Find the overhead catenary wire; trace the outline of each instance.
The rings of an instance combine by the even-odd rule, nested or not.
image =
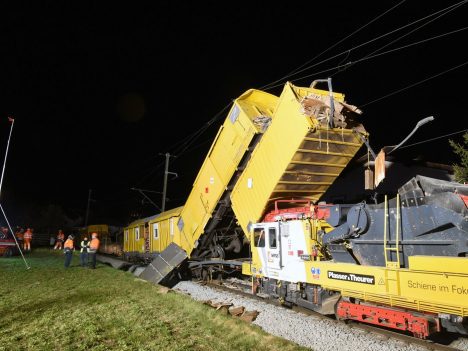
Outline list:
[[[372,55],[391,45],[396,42],[399,41],[407,36],[424,27],[437,20],[455,10],[459,7],[467,3],[468,1],[468,0],[464,0],[450,7],[445,10],[439,15],[432,19],[422,24],[414,29],[395,39],[378,49],[370,53],[369,55]]]
[[[384,99],[388,97],[396,94],[421,84],[430,80],[438,77],[449,72],[457,69],[468,64],[468,61],[463,62],[463,63],[438,73],[434,75],[406,86],[383,96],[370,101],[364,104],[358,105],[360,106],[357,107],[362,108],[376,102]]]
[[[194,132],[190,134],[181,140],[168,147],[168,150],[172,150],[173,155],[176,159],[185,153],[201,135],[221,117],[223,113],[231,104],[231,102],[226,105],[218,112],[200,128]],[[161,161],[151,168],[151,170],[147,173],[140,179],[133,183],[132,188],[139,185],[146,181],[165,165],[165,161]]]
[[[468,129],[465,129],[461,130],[447,134],[432,138],[428,139],[418,142],[403,146],[399,148],[400,150],[406,148],[421,144],[444,138],[454,135],[466,132],[468,131]]]
[[[337,42],[321,52],[315,56],[311,59],[307,61],[281,78],[270,83],[260,88],[261,89],[268,88],[269,85],[277,83],[284,80],[288,78],[302,68],[312,62],[316,59],[332,49],[341,43],[348,39],[368,26],[388,13],[406,1],[404,0],[399,3],[393,6],[392,7],[357,29]]]
[[[219,112],[215,114],[215,116],[208,121],[197,131],[193,133],[192,134],[193,137],[174,151],[176,157],[178,157],[182,155],[193,143],[193,142],[215,122],[222,116],[225,111],[232,104],[230,101],[230,103],[224,106]]]
[[[453,8],[465,4],[468,0],[464,0],[449,6],[443,9],[405,25],[397,28],[363,43],[348,49],[338,54],[332,56],[319,62],[296,71],[282,78],[269,83],[259,88],[267,90],[283,85],[284,80],[292,77],[298,74],[306,71],[321,64],[329,61],[345,54],[348,55],[352,51],[365,46],[390,35],[409,27],[415,24],[437,15],[441,13],[447,13]],[[275,84],[280,82],[280,84]],[[322,73],[320,72],[315,74]]]
[[[397,42],[401,40],[411,34],[430,24],[431,23],[453,11],[467,2],[465,1],[464,1],[452,7],[438,16],[426,22],[412,30],[408,32],[393,40],[379,48],[364,56],[364,58],[372,55]],[[333,76],[344,71],[345,70],[340,70],[331,75],[332,76]],[[345,69],[349,69],[352,65],[347,65]]]
[[[378,57],[394,52],[424,43],[433,40],[457,33],[468,29],[468,27],[464,27],[456,30],[445,33],[432,37],[428,38],[415,42],[402,46],[380,53],[353,61],[348,62],[348,63],[330,68],[317,72],[312,73],[295,79],[290,81],[295,82],[320,74],[343,68],[349,65],[351,65],[369,60]],[[270,87],[273,88],[282,85],[281,84]]]

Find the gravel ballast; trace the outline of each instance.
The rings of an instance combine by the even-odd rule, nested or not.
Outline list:
[[[172,289],[189,295],[197,301],[206,301],[230,303],[235,307],[242,306],[249,311],[257,310],[259,314],[253,323],[272,335],[278,336],[314,350],[319,351],[354,350],[397,351],[425,351],[429,349],[421,345],[411,345],[399,340],[385,337],[376,333],[370,333],[358,328],[353,328],[345,324],[332,320],[323,319],[318,317],[305,315],[297,312],[231,293],[222,291],[190,281],[181,281]],[[468,351],[468,339],[454,341],[450,346],[464,351]]]

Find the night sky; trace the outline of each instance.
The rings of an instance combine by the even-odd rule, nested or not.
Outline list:
[[[1,204],[14,220],[20,220],[22,214],[52,204],[62,207],[71,218],[84,217],[87,204],[88,190],[92,188],[90,222],[113,221],[124,225],[130,212],[145,214],[158,211],[131,187],[162,192],[165,152],[179,156],[171,159],[170,170],[180,176],[168,182],[168,209],[183,205],[212,140],[226,116],[227,110],[182,152],[183,140],[204,127],[229,103],[249,88],[260,88],[279,79],[280,85],[267,91],[279,95],[285,80],[307,87],[314,79],[332,77],[334,90],[346,94],[346,101],[363,109],[362,121],[369,133],[372,147],[377,151],[383,146],[397,144],[412,130],[418,120],[432,115],[436,120],[423,127],[408,141],[407,145],[466,129],[466,82],[468,67],[466,18],[468,14],[467,2],[392,1],[388,2],[282,2],[278,5],[268,1],[192,2],[153,1],[148,5],[128,1],[120,5],[79,2],[14,4],[0,5],[0,147],[3,161],[10,126],[7,116],[15,118],[1,197]],[[452,165],[457,160],[445,137],[394,152]],[[314,66],[288,78],[283,77],[303,64]],[[161,194],[147,193],[157,205],[161,206]],[[457,4],[450,13],[432,14]],[[461,141],[461,133],[449,137]],[[420,82],[409,89],[398,91]]]

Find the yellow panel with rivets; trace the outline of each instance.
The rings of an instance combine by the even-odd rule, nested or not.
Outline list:
[[[352,129],[340,128],[330,128],[317,115],[304,113],[302,102],[309,96],[326,101],[329,95],[328,91],[311,88],[301,88],[287,82],[279,99],[271,124],[255,149],[244,171],[235,186],[231,195],[232,207],[241,227],[247,234],[249,223],[259,222],[263,215],[273,207],[276,199],[306,198],[316,202],[335,180],[363,144],[362,140]],[[344,103],[344,94],[334,93],[333,97],[337,103]],[[362,135],[367,136],[365,130],[361,128]]]
[[[410,269],[390,269],[385,267],[367,266],[327,261],[304,261],[302,266],[306,271],[306,283],[316,285],[331,291],[337,291],[343,296],[384,305],[410,309],[425,312],[451,314],[468,317],[468,260],[464,257],[409,256]],[[264,268],[258,258],[253,254],[251,262],[244,262],[242,266],[242,274],[251,275],[258,278],[263,277]],[[410,265],[413,260],[414,267]]]
[[[150,252],[155,253],[159,253],[163,251],[169,244],[173,242],[180,245],[180,232],[178,229],[177,224],[181,211],[183,207],[181,206],[164,212],[163,211],[160,215],[156,216],[148,222],[149,226],[149,233]]]
[[[411,256],[409,260],[409,269],[390,269],[385,267],[367,266],[326,261],[317,262],[307,261],[303,264],[307,275],[307,283],[319,285],[326,289],[340,292],[343,296],[356,298],[365,301],[370,301],[387,305],[434,313],[449,313],[468,317],[468,259],[461,257]]]
[[[159,215],[159,214],[136,220],[132,222],[126,227],[124,229],[124,253],[145,253],[145,228],[145,224]]]

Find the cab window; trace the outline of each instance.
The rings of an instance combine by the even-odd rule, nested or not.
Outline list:
[[[254,245],[257,247],[265,247],[265,232],[263,228],[255,228],[254,231]]]
[[[269,236],[269,247],[272,248],[277,248],[277,244],[276,229],[274,228],[269,228],[268,232]]]

